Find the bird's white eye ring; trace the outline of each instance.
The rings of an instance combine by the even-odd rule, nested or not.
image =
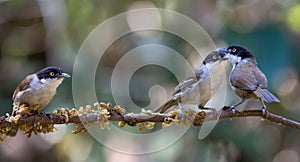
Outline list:
[[[234,48],[230,51],[232,52],[236,52],[237,51],[236,48]]]
[[[50,72],[49,75],[53,77],[55,74],[54,72]]]

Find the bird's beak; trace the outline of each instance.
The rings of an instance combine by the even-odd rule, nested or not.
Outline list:
[[[68,78],[72,77],[68,74],[63,72],[64,73],[61,73],[59,77],[62,78]]]
[[[225,59],[223,60],[230,58],[228,57],[229,51],[228,52],[227,48],[218,48],[217,50],[221,56],[223,58],[221,59]]]

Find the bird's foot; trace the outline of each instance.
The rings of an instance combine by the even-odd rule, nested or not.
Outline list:
[[[261,110],[262,114],[266,114],[266,108],[263,106]]]
[[[184,112],[183,108],[180,101],[178,103],[178,112],[177,119],[179,120],[183,120]]]
[[[235,106],[231,106],[230,109],[231,113],[234,114],[235,114],[236,110],[235,111]]]
[[[178,113],[176,117],[177,120],[182,121],[184,117],[184,113],[183,109],[178,109]]]

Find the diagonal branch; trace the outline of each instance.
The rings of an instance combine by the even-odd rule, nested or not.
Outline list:
[[[294,128],[299,129],[300,131],[300,123],[266,111],[256,110],[248,110],[231,112],[228,106],[218,111],[202,111],[196,112],[192,110],[187,110],[182,120],[177,120],[178,111],[172,111],[168,113],[153,113],[150,111],[143,111],[137,114],[127,113],[124,109],[119,106],[113,106],[110,104],[101,103],[95,105],[99,110],[92,110],[90,105],[78,110],[60,109],[53,111],[55,112],[44,114],[37,114],[21,116],[22,115],[4,117],[3,115],[0,119],[0,135],[2,135],[3,141],[6,136],[14,136],[20,128],[28,137],[32,134],[52,132],[55,130],[54,125],[57,124],[67,124],[71,123],[76,125],[77,130],[74,131],[74,134],[86,130],[85,126],[89,125],[100,124],[102,128],[108,128],[108,121],[119,121],[119,127],[122,127],[126,125],[134,126],[140,123],[161,123],[166,126],[174,122],[180,125],[195,126],[201,126],[204,121],[212,121],[216,120],[240,117],[261,117],[267,120]]]

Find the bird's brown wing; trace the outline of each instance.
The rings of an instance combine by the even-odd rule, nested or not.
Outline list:
[[[256,82],[258,83],[258,87],[265,89],[268,87],[268,82],[266,77],[262,72],[261,70],[256,67],[257,69],[257,70],[254,74]]]
[[[174,95],[181,91],[183,91],[187,88],[189,88],[192,84],[196,83],[199,79],[201,79],[202,74],[204,73],[203,68],[200,67],[195,70],[195,75],[189,77],[180,82],[175,88],[175,92],[172,94]]]
[[[237,88],[244,90],[248,90],[252,91],[256,90],[257,87],[264,88],[268,87],[267,86],[267,80],[264,74],[257,68],[256,64],[254,64],[248,63],[250,64],[237,65],[237,67],[232,71],[230,79],[231,85]]]
[[[172,98],[159,108],[159,109],[153,111],[156,112],[160,111],[161,113],[166,111],[167,110],[171,107],[175,105],[177,105],[178,100],[180,99],[180,95],[176,95],[180,92],[183,91],[188,88],[189,88],[195,83],[199,80],[204,72],[202,67],[201,66],[195,70],[195,75],[189,77],[180,82],[175,88],[175,92],[172,94],[173,98]]]
[[[180,82],[175,88],[175,93],[174,91],[173,95],[179,92],[184,90],[185,89],[189,87],[194,83],[197,81],[196,77],[190,77]]]
[[[176,95],[185,89],[189,87],[195,82],[196,78],[197,77],[190,77],[182,81],[175,87],[175,91],[172,95],[173,97],[171,99],[166,102],[161,106],[157,109],[152,112],[158,112],[162,113],[169,109],[170,108],[175,105],[177,105],[177,103],[180,98],[180,96],[178,96],[174,97]]]
[[[13,99],[14,100],[18,92],[25,90],[29,85],[29,84],[33,78],[33,77],[34,76],[30,75],[26,77],[18,86],[15,90],[13,94],[12,100]]]

